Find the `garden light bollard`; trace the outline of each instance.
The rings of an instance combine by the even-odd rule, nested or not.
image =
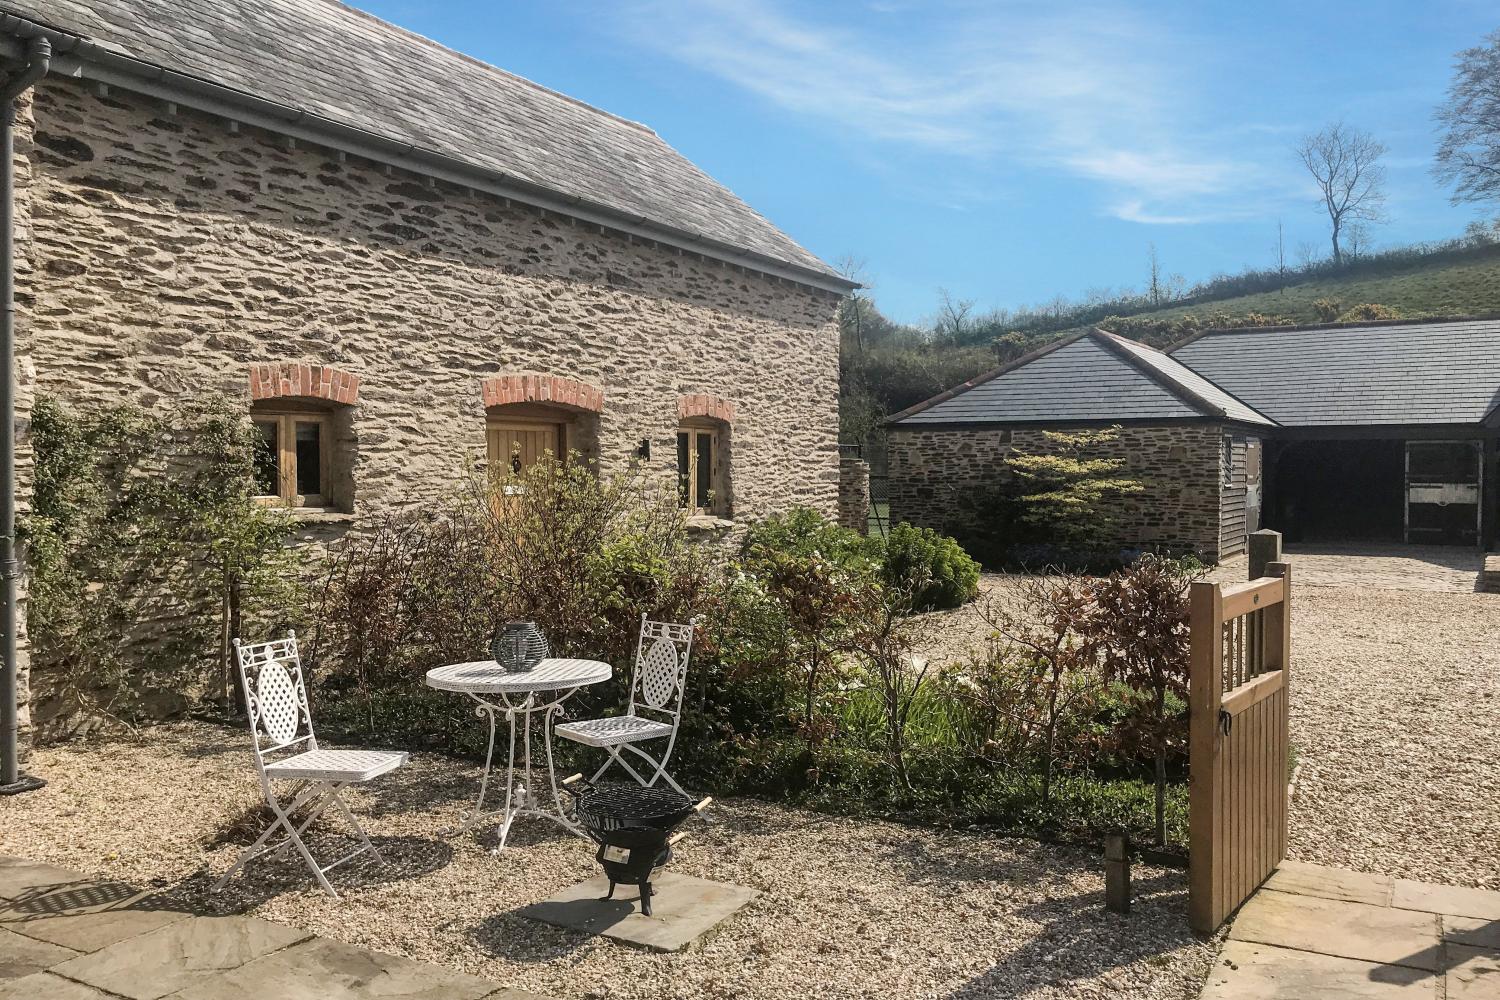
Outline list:
[[[1105,896],[1106,906],[1110,911],[1122,914],[1129,914],[1131,904],[1131,883],[1128,838],[1122,834],[1109,834],[1105,840],[1105,873],[1106,879]]]

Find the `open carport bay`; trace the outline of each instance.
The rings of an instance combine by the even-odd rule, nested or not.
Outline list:
[[[1404,472],[1404,442],[1398,439],[1314,440],[1279,441],[1276,452],[1266,525],[1282,531],[1288,543],[1359,540],[1396,541],[1403,540]]]

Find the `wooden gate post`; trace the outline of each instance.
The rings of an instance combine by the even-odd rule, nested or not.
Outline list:
[[[1222,692],[1223,622],[1223,601],[1219,585],[1197,580],[1190,588],[1190,626],[1191,634],[1189,706],[1190,710],[1189,755],[1190,777],[1189,828],[1190,873],[1189,926],[1201,933],[1210,933],[1218,926],[1215,917],[1215,848],[1222,835],[1223,817],[1214,800],[1215,770],[1218,765],[1217,739]]]
[[[1282,562],[1282,533],[1269,529],[1262,529],[1251,533],[1248,537],[1248,579],[1253,580],[1264,576],[1275,575],[1268,572],[1268,567],[1273,563]]]

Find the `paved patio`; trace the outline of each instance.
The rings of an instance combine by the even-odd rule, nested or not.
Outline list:
[[[128,885],[95,879],[67,869],[0,855],[0,1000],[160,1000],[261,1000],[543,1000],[539,995],[505,988],[477,977],[340,943],[285,925],[245,916],[199,916],[177,906],[170,897],[137,891]]]
[[[1427,883],[1287,861],[1234,918],[1226,945],[1205,986],[1202,1000],[1411,1000],[1471,1000],[1500,998],[1500,892]]]

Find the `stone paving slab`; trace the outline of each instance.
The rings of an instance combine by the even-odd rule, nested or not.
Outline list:
[[[82,873],[0,856],[0,1000],[328,1000],[547,1000],[538,995],[511,989],[458,972],[315,937],[305,931],[247,916],[199,917],[162,905],[156,897],[120,883],[87,878]]]
[[[0,928],[83,952],[91,952],[188,917],[186,912],[162,904],[149,893],[140,892],[122,883],[84,879],[42,885],[17,893],[0,904]]]
[[[17,895],[44,887],[87,881],[87,876],[80,872],[55,866],[30,862],[24,859],[10,856],[0,856],[0,899],[9,899]]]
[[[660,872],[652,883],[657,892],[652,899],[653,915],[648,917],[639,912],[639,895],[634,886],[618,886],[614,899],[602,899],[608,889],[608,879],[602,874],[568,888],[540,902],[520,909],[520,915],[568,929],[603,936],[612,940],[657,951],[670,952],[681,951],[759,896],[760,891],[731,884],[715,882],[674,872]]]
[[[174,1000],[359,1000],[482,1000],[499,992],[499,985],[462,973],[397,957],[373,952],[326,939],[317,938],[258,959],[229,972],[198,980],[174,995]]]
[[[1396,879],[1391,905],[1397,908],[1491,920],[1500,920],[1500,892],[1480,889],[1436,884]]]
[[[1386,1000],[1418,996],[1436,1000],[1500,1000],[1500,892],[1411,881],[1285,861],[1236,915],[1224,948],[1205,985],[1201,1000]]]
[[[0,984],[0,1000],[115,1000],[106,994],[91,987],[85,986],[47,972],[43,972]]]
[[[1450,944],[1447,948],[1448,971],[1446,977],[1446,1000],[1494,1000],[1500,996],[1500,952],[1493,949],[1479,949]]]
[[[1283,862],[1264,884],[1266,888],[1303,895],[1383,906],[1391,905],[1394,879],[1390,876],[1374,875],[1288,860]]]
[[[1444,916],[1442,932],[1445,941],[1472,947],[1500,951],[1500,921],[1494,921],[1477,918],[1454,916]]]
[[[24,936],[0,928],[0,983],[28,976],[75,957],[78,953],[70,949]]]
[[[1232,939],[1226,942],[1219,961],[1210,972],[1201,1000],[1435,1000],[1438,979],[1432,972],[1403,966],[1393,966]]]
[[[1436,915],[1342,900],[1305,896],[1272,890],[1261,890],[1241,908],[1229,934],[1232,939],[1274,945],[1290,949],[1315,949],[1320,953],[1337,957],[1437,971],[1439,964],[1439,924]]]
[[[55,964],[52,972],[133,1000],[156,1000],[202,979],[236,969],[247,963],[311,937],[309,932],[251,917],[235,916],[227,917],[203,917],[179,921],[97,951]]]

